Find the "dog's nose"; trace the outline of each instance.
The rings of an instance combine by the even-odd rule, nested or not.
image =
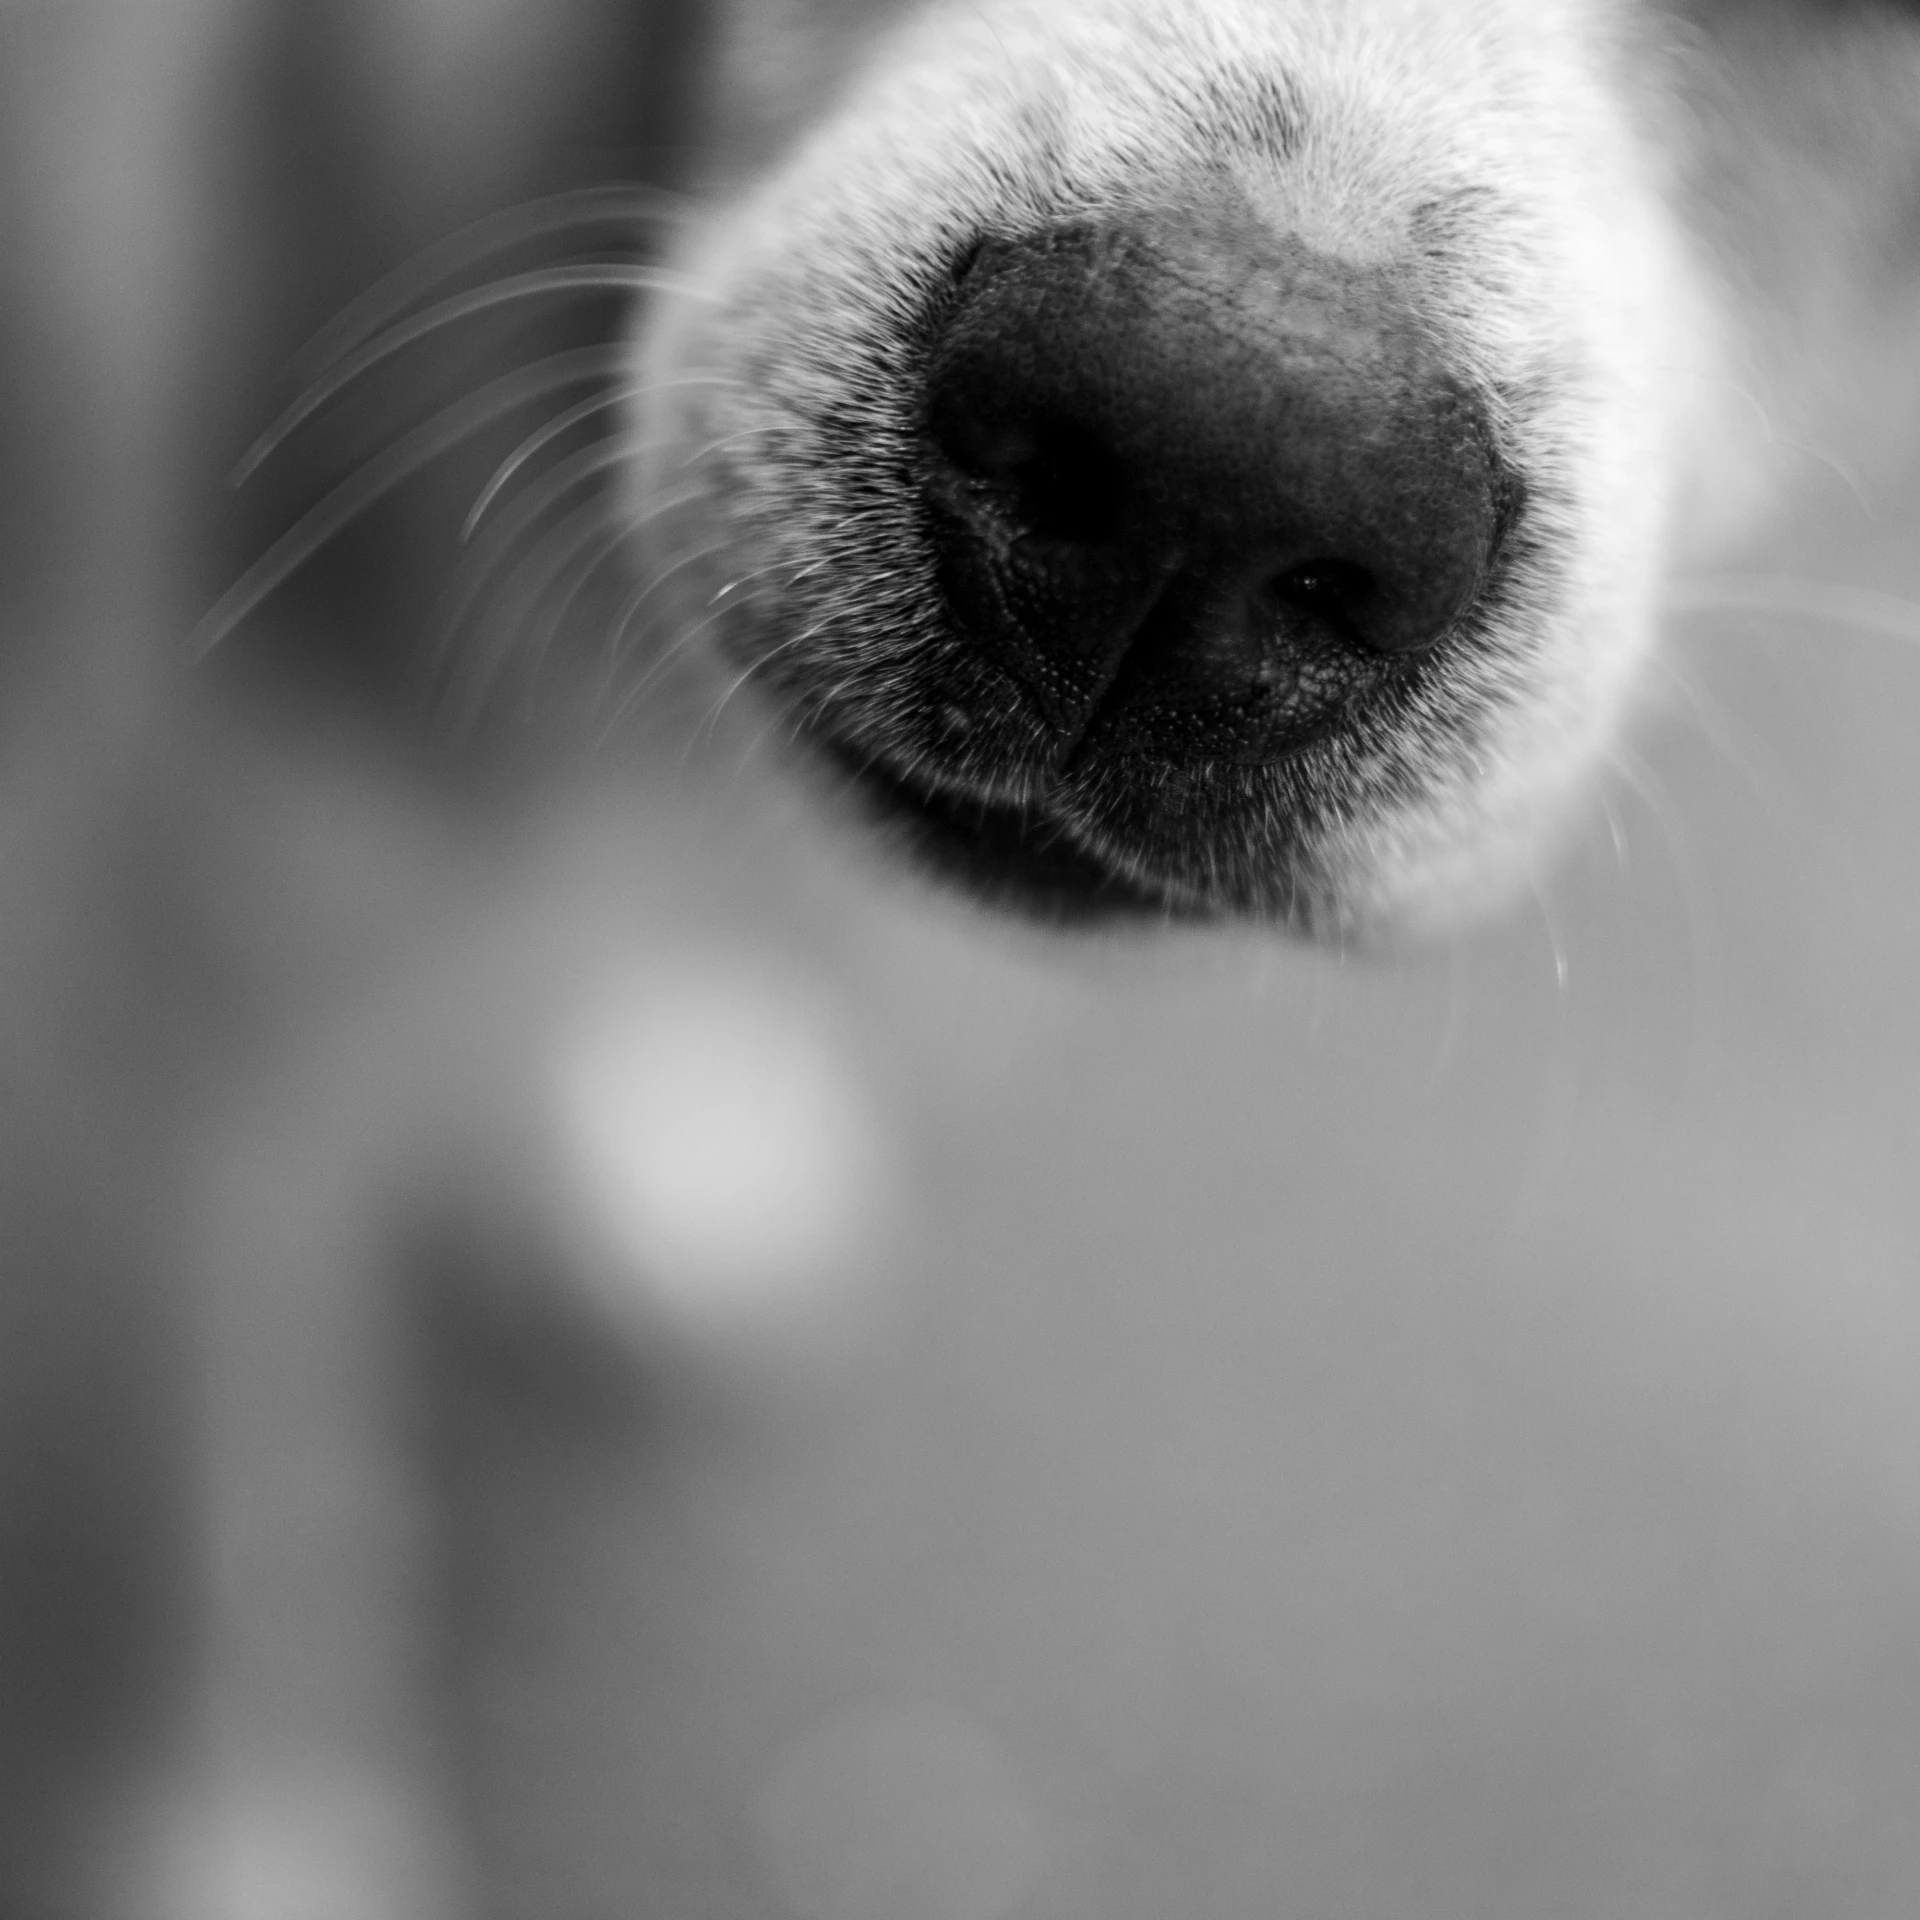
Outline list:
[[[982,246],[934,336],[929,362],[927,488],[942,590],[963,633],[1028,688],[1057,734],[1063,761],[1082,748],[1174,762],[1274,760],[1333,720],[1360,693],[1457,630],[1490,571],[1504,493],[1485,412],[1383,272],[1335,263],[1272,231],[1247,208],[1231,202],[1201,210],[1127,215]]]

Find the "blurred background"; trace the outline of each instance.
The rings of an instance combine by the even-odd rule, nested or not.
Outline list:
[[[371,286],[477,219],[610,181],[648,190],[508,219],[438,259],[455,290],[562,262],[644,263],[730,134],[713,75],[725,24],[693,0],[0,0],[0,1266],[0,1914],[31,1920],[621,1920],[1134,1920],[1279,1912],[1345,1920],[1903,1920],[1920,1905],[1920,1218],[1916,1197],[1920,489],[1809,454],[1764,548],[1679,586],[1651,708],[1562,869],[1503,924],[1426,955],[1363,962],[1241,934],[1053,937],[997,923],[918,881],[753,748],[762,720],[671,677],[609,702],[607,640],[632,590],[556,463],[590,477],[602,416],[523,459],[484,539],[461,530],[481,491],[568,394],[530,394],[373,507],[197,660],[198,623],[291,525],[468,394],[612,338],[621,298],[542,301],[442,330],[322,412],[235,493],[235,462],[314,376],[313,335]]]

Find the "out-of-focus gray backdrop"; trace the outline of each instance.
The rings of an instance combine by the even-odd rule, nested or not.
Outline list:
[[[1502,924],[1429,954],[1361,961],[1248,935],[1056,938],[995,923],[911,878],[692,709],[594,716],[591,660],[516,679],[459,728],[429,633],[467,504],[526,423],[393,502],[191,669],[195,618],[330,481],[378,448],[391,387],[302,443],[236,502],[223,473],[282,402],[301,340],[376,277],[486,210],[596,179],[685,186],[700,158],[700,6],[8,0],[0,8],[0,331],[0,1908],[25,1920],[380,1920],[404,1914],[1046,1920],[1302,1914],[1321,1920],[1900,1920],[1920,1906],[1920,1215],[1914,1178],[1920,936],[1920,492],[1808,457],[1782,530],[1676,608],[1648,716],[1561,870]],[[607,327],[574,311],[402,377],[453,382]]]

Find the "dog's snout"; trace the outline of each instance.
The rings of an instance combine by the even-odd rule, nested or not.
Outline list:
[[[1033,694],[1067,758],[1082,749],[1180,762],[1277,759],[1401,663],[1453,633],[1489,572],[1503,491],[1484,408],[1453,374],[1387,274],[1331,261],[1268,229],[1248,207],[1230,203],[1082,223],[983,246],[967,270],[930,351],[927,398],[929,499],[942,591],[961,630]]]

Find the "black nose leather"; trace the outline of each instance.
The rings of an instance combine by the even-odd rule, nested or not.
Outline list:
[[[942,590],[963,633],[1028,688],[1057,735],[1062,760],[1083,749],[1173,760],[1273,760],[1456,628],[1490,569],[1503,491],[1485,414],[1381,273],[1326,260],[1232,202],[1074,225],[979,250],[936,337],[929,364],[927,485]]]

